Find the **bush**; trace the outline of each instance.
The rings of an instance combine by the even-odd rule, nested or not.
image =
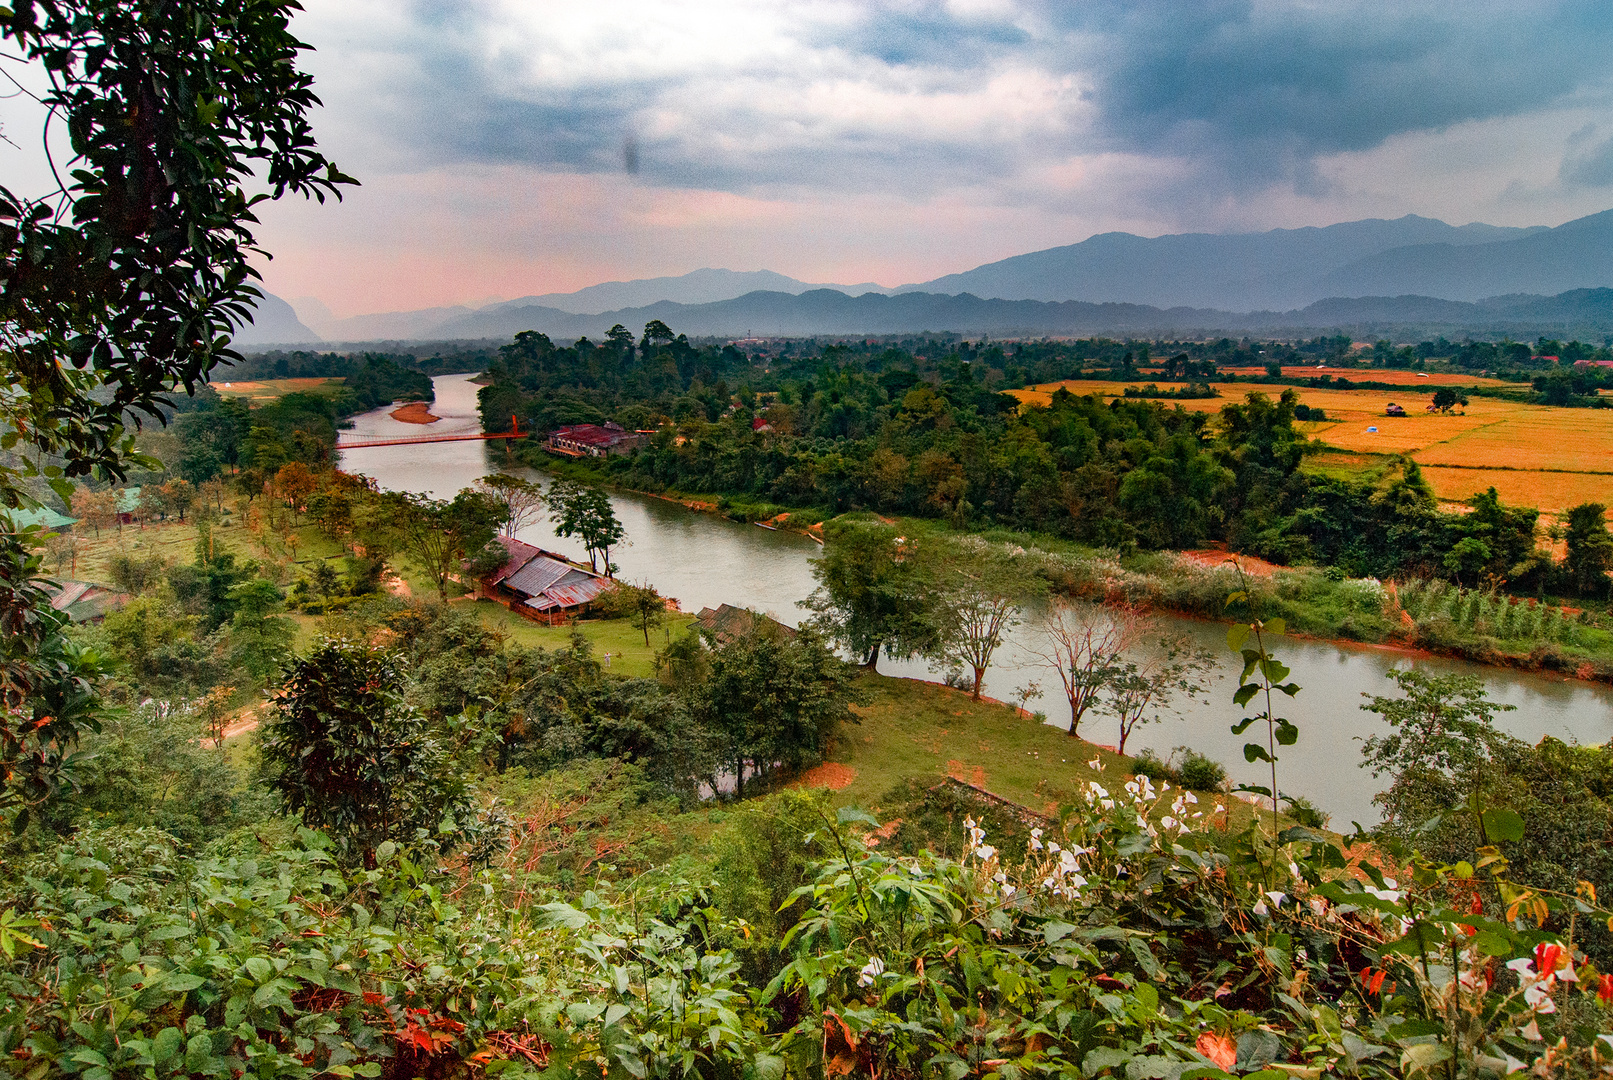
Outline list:
[[[1224,789],[1227,778],[1224,766],[1205,755],[1187,746],[1180,746],[1173,749],[1170,759],[1162,759],[1151,749],[1144,749],[1133,761],[1133,774],[1159,781],[1169,781],[1176,786],[1201,791],[1218,791]]]

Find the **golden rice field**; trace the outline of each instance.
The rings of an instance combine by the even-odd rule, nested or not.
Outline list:
[[[225,380],[219,377],[209,384],[223,397],[246,397],[255,402],[264,402],[275,399],[292,392],[316,392],[330,385],[340,385],[343,380],[320,377],[316,378],[296,378],[265,380]]]
[[[1405,391],[1294,388],[1303,404],[1325,410],[1328,420],[1301,424],[1303,430],[1335,451],[1308,459],[1308,470],[1335,475],[1362,475],[1389,464],[1397,454],[1409,454],[1419,463],[1440,499],[1461,502],[1493,485],[1504,502],[1535,506],[1549,513],[1594,500],[1613,506],[1613,410],[1562,409],[1477,397],[1465,408],[1447,415],[1428,412],[1434,380],[1406,380]],[[1147,381],[1075,381],[1011,392],[1028,405],[1045,405],[1060,385],[1079,395],[1121,396],[1127,386],[1144,386]],[[1225,404],[1241,401],[1249,392],[1280,393],[1282,388],[1261,384],[1218,384],[1220,398],[1166,401],[1197,412],[1217,412]],[[1407,409],[1406,417],[1389,417],[1384,410],[1391,401]],[[1466,386],[1497,381],[1445,376]],[[1372,372],[1370,378],[1413,376],[1412,372]],[[1330,369],[1331,373],[1349,377],[1351,369]],[[1316,369],[1295,369],[1296,373],[1309,374]]]

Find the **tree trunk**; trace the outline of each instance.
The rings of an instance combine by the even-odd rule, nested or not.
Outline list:
[[[1068,730],[1068,735],[1073,738],[1079,738],[1078,732],[1079,718],[1076,708],[1075,702],[1072,698],[1070,702],[1071,716],[1071,724]]]
[[[981,667],[975,667],[973,684],[972,699],[978,702],[981,698],[981,688],[985,669]]]

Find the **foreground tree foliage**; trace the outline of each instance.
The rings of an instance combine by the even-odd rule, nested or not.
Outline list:
[[[324,200],[352,181],[315,149],[306,114],[318,102],[296,60],[303,47],[287,30],[294,4],[272,0],[125,3],[22,0],[0,10],[0,42],[51,77],[42,103],[67,131],[75,158],[63,190],[31,194],[0,187],[0,374],[9,391],[0,396],[5,448],[33,451],[0,461],[0,510],[22,504],[24,479],[45,454],[64,462],[41,470],[65,500],[70,477],[122,478],[133,442],[126,421],[158,418],[167,393],[192,390],[230,350],[230,333],[250,315],[255,203],[293,193]],[[0,714],[0,804],[37,803],[50,789],[78,730],[95,726],[88,711],[46,698],[76,695],[74,665],[36,583],[39,567],[22,551],[22,539],[0,527],[0,621],[5,647],[0,683],[7,696]]]

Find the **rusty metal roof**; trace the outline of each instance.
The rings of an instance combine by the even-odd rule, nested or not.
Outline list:
[[[592,601],[610,585],[605,579],[579,573],[577,580],[557,584],[525,601],[525,605],[539,611],[544,611],[581,606]]]

